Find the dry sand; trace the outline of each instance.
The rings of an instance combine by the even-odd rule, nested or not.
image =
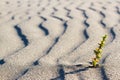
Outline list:
[[[120,22],[120,0],[0,0],[0,80],[120,80]],[[107,40],[105,48],[104,46],[103,56],[100,63],[104,66],[97,68],[90,68],[90,63],[94,55],[93,50],[98,46],[98,42],[102,39],[100,38],[105,34],[109,35]]]

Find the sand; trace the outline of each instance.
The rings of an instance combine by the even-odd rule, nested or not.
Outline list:
[[[1,0],[0,3],[0,80],[120,80],[120,44],[120,0],[8,0]],[[102,66],[98,68],[92,68],[90,63],[95,56],[93,50],[98,47],[98,43],[102,38],[106,33],[108,36],[105,47],[104,47],[100,63]]]

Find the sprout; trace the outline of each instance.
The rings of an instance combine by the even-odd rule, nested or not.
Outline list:
[[[104,35],[100,43],[98,43],[99,45],[99,47],[94,50],[95,56],[97,57],[93,58],[92,62],[92,66],[95,67],[97,67],[99,64],[99,62],[102,56],[103,47],[104,47],[107,36],[108,35]]]

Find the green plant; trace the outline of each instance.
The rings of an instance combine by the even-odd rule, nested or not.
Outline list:
[[[95,55],[95,59],[94,57],[92,61],[92,66],[95,67],[99,66],[99,63],[102,56],[103,47],[104,47],[107,36],[108,35],[104,35],[100,43],[97,44],[99,44],[98,49],[97,47],[94,51]]]

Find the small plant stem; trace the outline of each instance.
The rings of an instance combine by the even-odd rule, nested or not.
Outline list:
[[[99,63],[102,56],[103,47],[104,47],[107,36],[108,35],[104,35],[100,43],[97,44],[99,44],[98,49],[97,47],[94,51],[96,57],[94,59],[93,57],[92,63],[93,68],[94,67],[98,67],[96,66],[101,65]]]

